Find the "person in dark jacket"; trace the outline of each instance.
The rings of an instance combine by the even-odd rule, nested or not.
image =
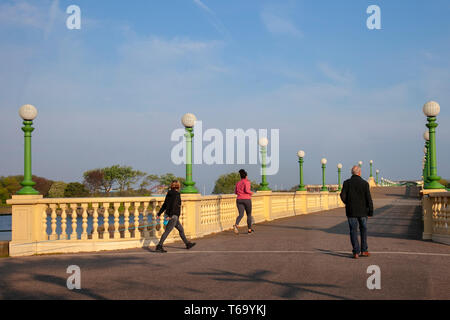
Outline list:
[[[196,244],[188,241],[184,233],[184,230],[179,220],[180,215],[181,211],[181,196],[179,191],[180,189],[180,183],[177,181],[173,181],[167,194],[164,202],[157,215],[158,219],[164,211],[169,218],[165,231],[161,237],[160,241],[156,247],[156,251],[161,253],[167,252],[163,247],[164,242],[174,227],[178,230],[181,238],[185,244],[187,249],[191,248]]]
[[[353,258],[357,259],[360,256],[365,257],[369,256],[367,240],[367,218],[373,216],[373,204],[370,192],[369,184],[361,178],[361,168],[355,165],[352,169],[352,177],[344,182],[342,190],[340,195],[341,199],[346,206],[346,214],[348,221],[350,232],[350,237],[353,249]],[[357,233],[358,225],[359,225],[361,240],[361,248],[360,246]]]

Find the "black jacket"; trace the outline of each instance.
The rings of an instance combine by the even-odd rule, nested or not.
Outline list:
[[[158,216],[162,214],[165,210],[167,215],[167,216],[172,217],[173,215],[180,216],[181,210],[181,197],[180,192],[179,192],[175,190],[169,190],[165,198],[165,200],[160,210],[159,211]]]
[[[341,194],[340,193],[341,200],[345,203],[346,207],[346,215],[349,217],[362,217],[373,216],[373,204],[370,192],[369,184],[358,175],[352,175],[352,177],[344,182]]]

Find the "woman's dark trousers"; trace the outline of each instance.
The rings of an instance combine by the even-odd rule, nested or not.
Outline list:
[[[252,225],[252,215],[251,217],[252,209],[252,204],[251,199],[237,199],[236,203],[239,212],[239,216],[237,217],[235,225],[238,226],[240,222],[243,217],[245,211],[247,215],[247,221],[248,229],[251,229]]]
[[[167,237],[173,229],[174,228],[176,228],[179,232],[181,238],[186,245],[190,242],[186,239],[186,238],[183,227],[179,221],[179,217],[175,215],[173,215],[167,224],[165,231],[162,236],[158,244],[162,246]]]

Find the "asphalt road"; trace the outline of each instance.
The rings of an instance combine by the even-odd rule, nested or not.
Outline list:
[[[368,258],[353,259],[344,208],[273,221],[256,225],[256,233],[248,236],[244,227],[238,236],[229,231],[195,240],[198,246],[188,251],[181,242],[167,245],[168,254],[153,253],[153,248],[125,250],[110,252],[0,259],[0,299],[220,299],[246,299],[255,300],[278,299],[450,299],[450,246],[421,240],[422,227],[420,203],[418,199],[405,194],[406,188],[383,188],[374,192],[375,216],[369,220],[369,251],[373,254]],[[69,265],[78,265],[81,271],[81,290],[69,290],[65,284],[69,276],[66,272]],[[368,266],[379,266],[381,289],[369,290],[367,286]]]

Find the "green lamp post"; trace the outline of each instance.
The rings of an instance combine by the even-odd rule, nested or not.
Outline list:
[[[186,136],[186,178],[184,182],[184,187],[180,191],[180,193],[187,194],[194,194],[199,193],[195,186],[195,182],[193,181],[192,174],[192,140],[194,136],[193,129],[196,121],[196,116],[190,113],[186,113],[182,118],[182,123],[185,127],[186,131],[185,138]]]
[[[24,180],[20,184],[24,187],[18,191],[16,195],[37,195],[40,193],[32,187],[37,184],[32,180],[32,162],[31,141],[32,133],[35,129],[32,127],[33,121],[37,115],[37,109],[33,106],[28,104],[22,106],[19,110],[19,114],[24,121],[23,122],[24,127],[21,128],[24,133]]]
[[[440,107],[438,103],[433,101],[428,101],[423,107],[423,111],[428,121],[426,125],[429,130],[429,146],[428,150],[429,154],[428,161],[430,170],[428,178],[428,183],[425,184],[425,189],[446,189],[443,185],[439,183],[440,178],[437,174],[436,144],[436,135],[435,137],[436,128],[438,125],[436,122],[436,117],[440,111]]]
[[[340,192],[342,190],[341,181],[341,171],[343,166],[340,162],[337,166],[338,170],[338,191]]]
[[[429,157],[429,139],[430,137],[428,129],[427,131],[425,131],[423,136],[425,141],[424,154],[424,160],[423,177],[424,185],[429,182],[428,179],[428,178],[430,174]]]
[[[307,190],[304,184],[303,179],[303,165],[304,161],[305,153],[303,150],[299,150],[301,151],[298,151],[297,155],[299,159],[299,163],[300,175],[300,183],[298,188],[297,191],[305,191]]]
[[[423,151],[424,151],[423,166],[423,170],[424,184],[428,183],[429,171],[429,160],[428,162],[429,154],[428,141],[427,141]]]
[[[269,142],[267,138],[264,137],[259,139],[259,144],[261,148],[262,164],[262,181],[258,190],[259,191],[270,191],[272,190],[268,187],[269,183],[267,182],[266,175],[266,160],[267,150],[267,146]]]
[[[370,160],[369,164],[370,162],[370,176],[368,177],[373,178],[372,170],[373,166],[373,160]]]
[[[322,170],[322,186],[321,191],[328,191],[328,188],[326,187],[325,176],[325,172],[327,161],[326,157],[325,159],[324,157],[322,160],[321,158]]]
[[[376,173],[376,185],[380,184],[379,183],[379,172],[380,172],[377,168]]]

